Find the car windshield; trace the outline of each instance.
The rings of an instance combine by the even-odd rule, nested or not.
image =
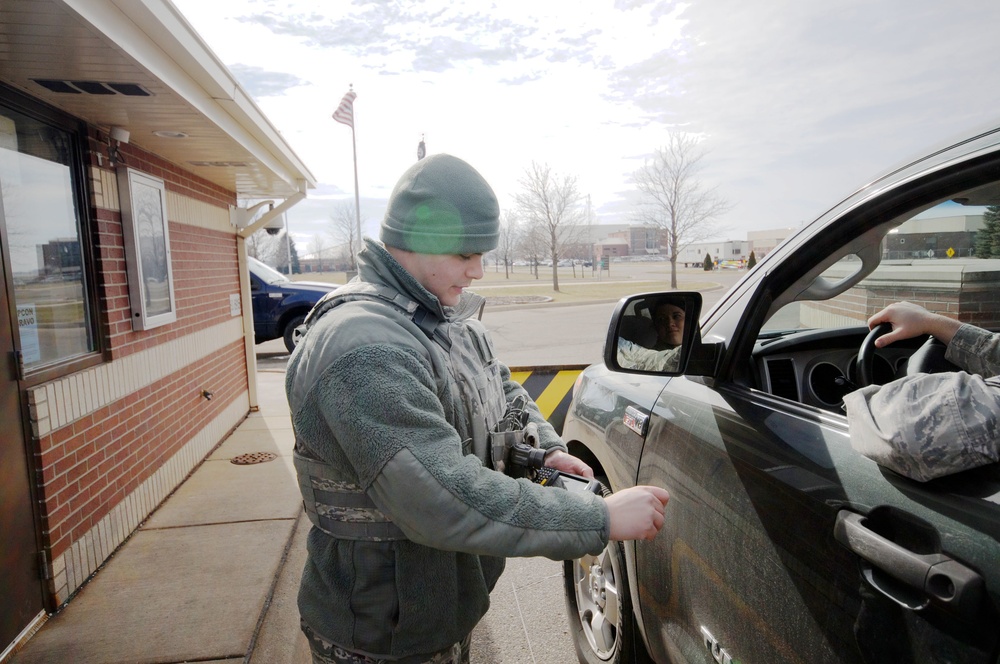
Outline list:
[[[248,263],[250,271],[256,276],[271,285],[289,282],[289,278],[259,260],[252,257],[248,257]]]

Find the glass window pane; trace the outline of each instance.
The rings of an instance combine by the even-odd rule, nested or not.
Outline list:
[[[167,248],[161,211],[163,209],[160,191],[153,187],[136,182],[133,186],[133,200],[135,233],[138,237],[139,261],[142,265],[145,311],[150,316],[171,312],[169,290]]]
[[[25,368],[29,370],[91,352],[95,350],[86,284],[80,222],[71,167],[73,143],[68,132],[7,109],[0,109],[0,203],[6,228],[21,351]]]

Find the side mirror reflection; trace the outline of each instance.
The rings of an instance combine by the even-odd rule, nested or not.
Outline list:
[[[682,372],[694,344],[702,302],[700,292],[670,292],[632,296],[620,302],[613,318],[605,351],[605,360],[609,367],[630,371],[676,374]]]

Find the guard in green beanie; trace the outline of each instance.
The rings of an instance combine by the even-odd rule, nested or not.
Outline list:
[[[499,236],[499,208],[495,194],[483,177],[464,161],[446,154],[436,154],[419,161],[404,173],[391,194],[385,217],[381,225],[380,238],[385,246],[423,254],[484,254],[496,248]]]
[[[380,231],[381,243],[367,238],[358,258],[359,276],[320,301],[307,318],[307,330],[288,363],[285,386],[295,435],[294,461],[306,512],[312,523],[298,601],[302,626],[317,664],[395,662],[402,664],[469,662],[470,633],[489,607],[489,595],[509,556],[546,556],[559,561],[601,552],[610,539],[652,538],[662,525],[668,493],[655,487],[634,487],[608,497],[547,487],[494,470],[489,437],[513,399],[523,397],[547,465],[569,473],[593,477],[590,467],[566,452],[566,446],[504,364],[494,358],[489,334],[476,316],[484,299],[465,290],[483,275],[482,255],[498,245],[499,209],[495,194],[479,173],[462,160],[441,153],[419,161],[405,172],[393,190]]]

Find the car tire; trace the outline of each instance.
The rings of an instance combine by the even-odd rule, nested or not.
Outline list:
[[[588,556],[564,562],[564,587],[571,635],[579,662],[583,664],[646,664],[650,661],[639,635],[633,612],[622,543],[610,540],[604,550],[596,556]]]
[[[296,333],[296,329],[303,324],[306,315],[297,315],[291,319],[285,327],[283,333],[283,338],[286,348],[290,353],[294,350],[302,334]]]

